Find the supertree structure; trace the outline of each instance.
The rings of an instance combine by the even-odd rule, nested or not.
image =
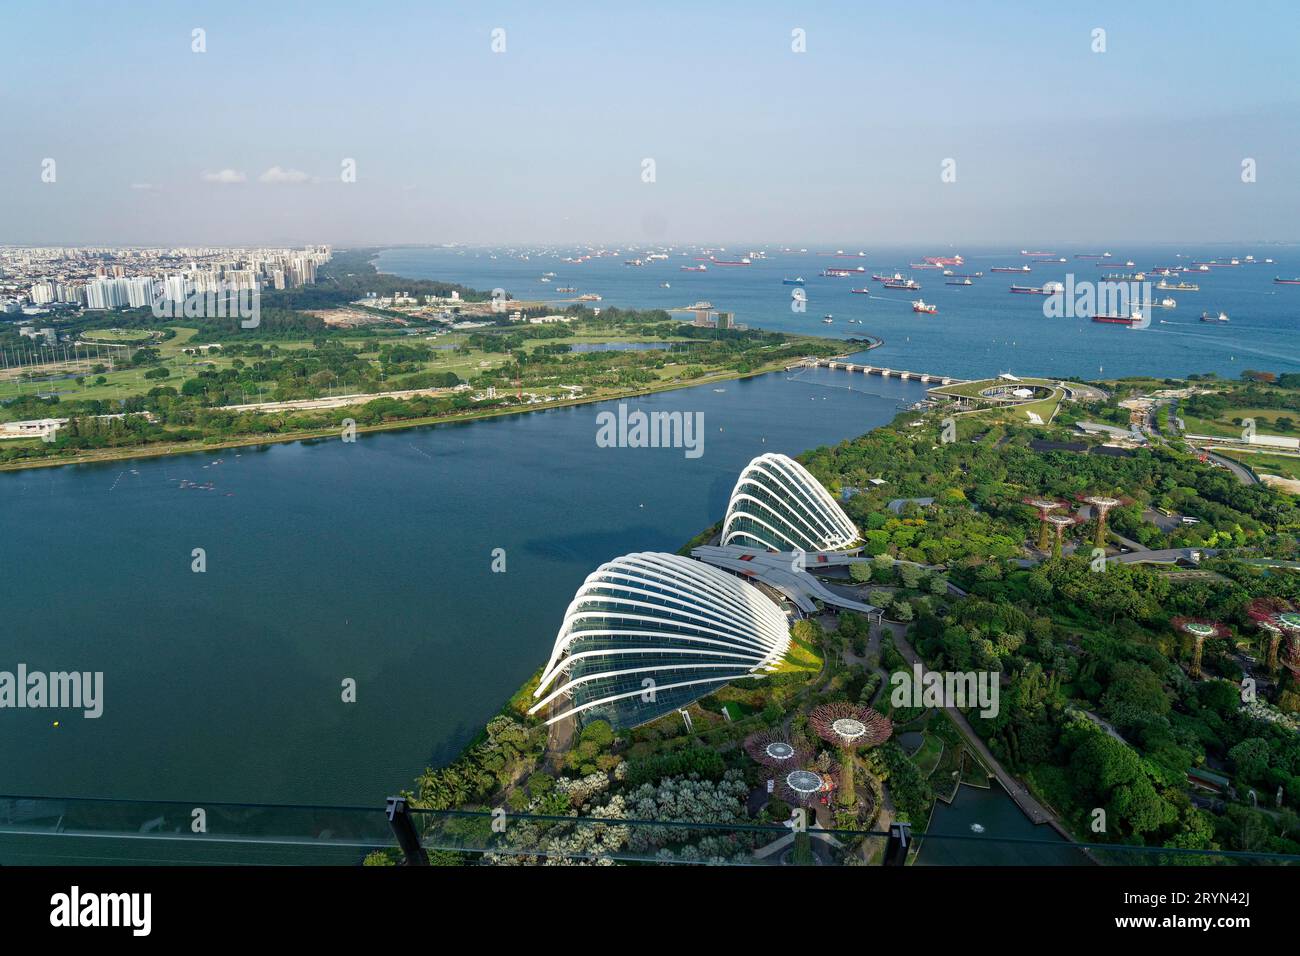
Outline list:
[[[1050,545],[1050,528],[1048,520],[1052,513],[1064,507],[1064,503],[1052,499],[1040,498],[1025,498],[1023,502],[1037,509],[1040,522],[1038,541],[1038,547],[1040,551],[1046,552]]]
[[[843,804],[852,808],[857,803],[854,782],[854,752],[880,745],[892,735],[892,721],[871,708],[842,701],[824,704],[817,707],[810,714],[810,723],[818,735],[826,742],[838,748],[841,762],[841,778],[840,797]]]
[[[1227,636],[1228,631],[1217,623],[1180,616],[1172,619],[1171,623],[1178,632],[1188,635],[1193,640],[1193,657],[1189,673],[1191,677],[1199,679],[1202,675],[1201,667],[1204,642],[1208,639]]]
[[[1094,535],[1094,542],[1095,546],[1104,548],[1106,542],[1107,520],[1108,512],[1117,506],[1124,503],[1122,499],[1098,495],[1089,495],[1080,497],[1081,501],[1091,506],[1096,515],[1096,527]]]
[[[1052,545],[1052,557],[1059,558],[1063,553],[1063,538],[1065,529],[1076,524],[1078,519],[1071,515],[1065,515],[1051,514],[1046,517],[1046,522],[1054,528],[1055,536]]]
[[[824,794],[832,792],[837,784],[837,768],[825,769],[811,763],[798,767],[794,767],[785,772],[777,772],[775,790],[780,797],[792,805],[803,807],[810,807]]]
[[[1300,679],[1300,612],[1291,604],[1281,599],[1271,598],[1261,598],[1252,602],[1247,609],[1248,616],[1263,630],[1270,635],[1269,662],[1270,669],[1276,669],[1279,663]],[[1278,646],[1284,641],[1279,659]]]
[[[812,751],[806,740],[788,735],[780,730],[765,730],[753,733],[746,738],[743,745],[747,753],[757,762],[776,771],[789,771],[805,765]]]

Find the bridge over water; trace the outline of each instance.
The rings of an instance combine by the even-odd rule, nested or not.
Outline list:
[[[817,359],[805,361],[789,366],[787,370],[804,367],[820,367],[881,376],[886,378],[895,377],[904,380],[919,381],[923,383],[940,385],[963,384],[966,380],[944,375],[887,368],[851,362],[839,359]]]

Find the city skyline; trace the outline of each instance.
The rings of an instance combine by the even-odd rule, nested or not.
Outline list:
[[[2,242],[15,245],[610,244],[716,242],[944,242],[1289,241],[1300,206],[1300,108],[1290,76],[1296,10],[1285,4],[1257,4],[1248,18],[1209,4],[1189,4],[1177,16],[1105,3],[1080,13],[1017,4],[987,12],[943,3],[909,15],[832,4],[814,11],[751,3],[741,13],[670,6],[610,12],[588,3],[557,13],[509,3],[481,9],[400,7],[381,21],[356,21],[347,6],[315,5],[310,16],[240,3],[198,12],[149,3],[118,10],[75,2],[55,9],[20,3],[8,15],[16,36],[95,34],[97,44],[27,44],[17,50],[16,69],[38,80],[0,93],[18,141],[0,157]],[[347,35],[349,56],[325,52]]]

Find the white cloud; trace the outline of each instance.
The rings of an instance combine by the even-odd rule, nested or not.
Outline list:
[[[210,172],[203,173],[203,179],[208,182],[226,184],[241,183],[246,181],[246,175],[242,172],[227,168],[214,173]]]
[[[312,181],[312,177],[306,173],[295,169],[284,169],[277,165],[268,169],[259,176],[259,181],[268,184],[299,184]]]

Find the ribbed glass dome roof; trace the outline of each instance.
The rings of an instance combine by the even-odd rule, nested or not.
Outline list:
[[[675,710],[733,680],[751,676],[784,655],[790,642],[786,614],[756,587],[728,573],[692,559],[668,553],[643,552],[626,555],[604,564],[588,576],[568,607],[530,710],[532,714],[554,703],[548,723],[579,713],[583,720],[604,718],[616,727],[634,726]]]

